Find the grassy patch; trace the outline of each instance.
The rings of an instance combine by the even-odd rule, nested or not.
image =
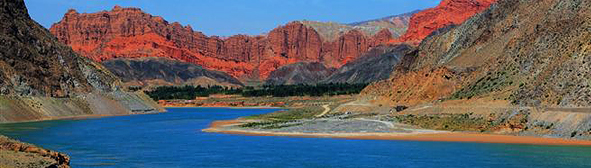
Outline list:
[[[272,113],[258,115],[245,117],[243,118],[245,119],[262,120],[257,122],[252,122],[240,125],[241,127],[248,128],[274,129],[277,129],[301,125],[302,123],[295,122],[302,119],[308,119],[313,118],[317,115],[321,113],[323,109],[322,107],[306,107],[304,108],[298,108],[292,109],[285,111],[280,111]]]
[[[516,113],[506,113],[500,114],[496,113],[492,113],[487,116],[475,115],[473,113],[455,114],[420,115],[415,115],[411,114],[405,115],[394,116],[394,120],[406,124],[413,125],[428,129],[455,131],[467,131],[488,132],[492,132],[502,130],[510,130],[515,132],[527,130],[529,112],[525,111],[520,111]]]
[[[472,117],[472,115],[468,113],[469,114],[457,114],[435,115],[415,115],[411,114],[407,115],[395,116],[395,120],[402,123],[406,124],[413,125],[428,129],[442,130],[455,131],[478,131],[482,132],[487,130],[487,128],[492,127],[492,124],[481,117]]]
[[[290,121],[286,120],[276,120],[274,121],[268,121],[252,122],[240,125],[240,127],[248,128],[252,128],[271,129],[278,129],[288,127],[297,126],[303,124],[301,123],[291,123],[289,122],[294,122],[294,120]]]
[[[485,76],[481,78],[476,82],[467,86],[456,92],[449,99],[470,99],[474,97],[479,96],[490,93],[495,91],[499,91],[506,87],[515,84],[511,79],[513,75],[508,71],[498,71],[494,73],[490,73]]]

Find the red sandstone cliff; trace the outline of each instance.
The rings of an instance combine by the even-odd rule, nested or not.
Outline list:
[[[410,20],[409,27],[406,33],[394,42],[406,42],[417,43],[429,35],[434,31],[447,26],[460,24],[472,16],[488,8],[488,7],[497,0],[442,0],[440,4],[436,7],[424,10],[413,15]]]
[[[199,32],[195,31],[189,26],[183,26],[176,22],[171,24],[161,17],[149,15],[137,8],[122,8],[117,6],[110,11],[104,11],[96,13],[81,14],[73,10],[68,11],[60,22],[53,25],[50,30],[62,42],[69,45],[76,51],[83,55],[98,61],[102,61],[120,57],[132,58],[143,57],[165,57],[201,65],[207,68],[226,72],[236,77],[265,79],[272,71],[283,65],[303,61],[320,62],[330,67],[338,68],[347,62],[358,57],[372,47],[385,42],[392,40],[392,34],[385,29],[371,38],[360,31],[355,30],[350,31],[333,41],[326,41],[313,29],[299,22],[292,22],[274,29],[265,36],[254,36],[238,35],[223,39],[215,36],[209,37]]]

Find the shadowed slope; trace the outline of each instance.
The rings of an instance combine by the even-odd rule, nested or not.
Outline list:
[[[0,123],[7,122],[53,119],[77,116],[102,115],[122,115],[138,113],[155,112],[163,110],[150,99],[145,97],[142,93],[131,93],[120,90],[120,81],[101,65],[91,60],[77,55],[68,47],[59,42],[45,29],[29,17],[25,4],[22,0],[5,0],[0,2],[0,42],[0,91]]]
[[[243,84],[239,81],[231,76],[223,72],[207,70],[198,65],[172,60],[161,58],[143,58],[141,59],[115,59],[103,62],[103,65],[117,76],[119,76],[126,85],[131,86],[148,86],[171,85],[182,85],[211,86],[215,85],[233,87],[241,87]]]

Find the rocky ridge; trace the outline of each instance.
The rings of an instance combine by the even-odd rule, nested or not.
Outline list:
[[[358,57],[370,48],[392,40],[393,36],[386,28],[372,36],[356,29],[345,32],[340,36],[330,41],[325,41],[316,30],[298,21],[289,23],[279,27],[262,36],[255,36],[237,35],[226,38],[214,36],[209,37],[200,32],[195,31],[189,26],[183,26],[178,23],[169,23],[161,17],[149,15],[137,8],[124,8],[117,6],[110,11],[105,11],[94,13],[79,13],[74,10],[68,11],[62,20],[52,26],[50,30],[62,42],[71,46],[77,52],[96,61],[103,61],[115,58],[164,57],[197,64],[209,69],[222,71],[241,79],[264,79],[274,70],[283,65],[304,61],[311,62],[319,62],[331,68],[336,68]]]
[[[71,46],[78,52],[97,61],[102,61],[117,58],[163,57],[196,64],[208,69],[226,72],[244,82],[250,81],[264,80],[275,70],[282,66],[300,62],[319,62],[330,68],[339,68],[345,64],[362,56],[372,48],[386,43],[399,42],[417,43],[428,35],[448,26],[459,24],[471,16],[487,8],[495,0],[443,0],[439,6],[423,11],[417,11],[368,21],[346,24],[327,22],[303,21],[295,21],[276,28],[265,35],[255,36],[237,35],[226,38],[214,36],[207,36],[200,32],[193,30],[191,26],[183,26],[178,23],[169,23],[161,17],[149,15],[137,8],[124,8],[117,6],[111,10],[94,13],[85,13],[81,14],[73,10],[68,11],[62,20],[51,27],[51,32],[57,36],[59,40]],[[396,38],[404,33],[402,37]]]
[[[307,26],[314,28],[319,34],[323,40],[328,41],[333,41],[343,34],[349,31],[354,30],[360,30],[365,34],[370,36],[374,36],[378,33],[385,29],[389,31],[392,35],[392,38],[396,38],[400,36],[405,33],[408,27],[409,22],[412,15],[419,11],[414,11],[412,12],[390,16],[377,19],[345,24],[333,22],[306,21],[299,21]]]

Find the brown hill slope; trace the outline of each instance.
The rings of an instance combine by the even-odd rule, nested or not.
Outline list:
[[[49,32],[29,17],[25,4],[22,0],[5,0],[0,2],[0,44],[0,110],[0,123],[5,122],[23,121],[49,119],[85,115],[117,115],[156,111],[160,108],[151,100],[140,94],[130,93],[121,91],[119,87],[119,79],[115,77],[101,65],[89,59],[79,56],[68,47],[57,41]]]
[[[527,135],[537,135],[587,139],[591,139],[591,84],[589,80],[591,76],[591,32],[589,28],[591,24],[591,2],[584,0],[550,0],[528,1],[501,0],[482,13],[476,15],[460,25],[426,38],[420,45],[416,54],[407,55],[389,80],[378,82],[366,88],[362,94],[364,98],[383,104],[415,106],[398,116],[402,122],[418,124],[427,128],[461,130],[474,130]],[[464,116],[459,118],[453,118],[454,114]]]
[[[591,57],[588,48],[591,44],[591,34],[588,30],[591,5],[588,1],[572,0],[561,1],[557,0],[544,0],[539,3],[520,1],[503,0],[484,12],[470,19],[463,24],[448,31],[425,39],[420,46],[417,55],[409,55],[410,64],[398,70],[393,78],[387,83],[394,83],[407,74],[421,72],[426,76],[448,74],[445,78],[458,84],[459,88],[450,94],[433,99],[447,98],[462,99],[484,97],[510,101],[516,104],[528,105],[540,105],[564,107],[572,107],[591,106],[591,87],[589,81],[591,69],[589,65]]]

